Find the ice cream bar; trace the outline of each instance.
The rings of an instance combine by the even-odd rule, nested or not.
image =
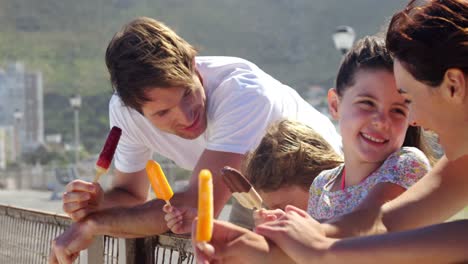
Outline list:
[[[262,208],[262,199],[251,184],[240,172],[233,168],[226,166],[221,170],[223,180],[232,193],[236,200],[243,206],[249,209],[258,209]]]
[[[209,170],[204,169],[200,171],[199,176],[199,180],[198,209],[198,220],[196,230],[196,242],[208,242],[211,240],[213,225],[213,189],[212,176]]]
[[[173,192],[162,170],[161,166],[157,162],[153,160],[149,160],[146,166],[146,170],[149,180],[154,191],[158,199],[162,199],[166,201],[167,204],[170,204],[169,200],[173,197]]]
[[[96,163],[96,174],[94,179],[94,183],[98,181],[101,175],[105,174],[108,170],[113,158],[116,149],[120,138],[123,131],[118,127],[114,126],[110,131],[107,138],[102,150]]]

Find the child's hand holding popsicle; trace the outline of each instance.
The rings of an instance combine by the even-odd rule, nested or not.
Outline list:
[[[163,210],[166,214],[164,218],[165,218],[168,227],[173,233],[178,234],[183,234],[190,233],[191,229],[191,223],[193,219],[197,216],[197,209],[190,207],[177,207],[170,205],[166,204],[163,208]]]
[[[173,196],[173,192],[164,174],[160,165],[155,161],[151,160],[147,162],[146,168],[147,174],[154,192],[155,192],[157,198],[165,200],[166,204],[163,208],[163,211],[166,213],[165,218],[167,225],[173,233],[179,234],[190,233],[190,224],[189,224],[196,215],[196,209],[188,207],[182,207],[178,208],[170,204],[170,200]]]

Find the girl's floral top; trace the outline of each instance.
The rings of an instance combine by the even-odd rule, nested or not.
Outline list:
[[[430,168],[430,164],[424,153],[418,149],[413,147],[403,147],[390,155],[385,161],[382,166],[357,185],[346,187],[344,190],[330,191],[335,182],[339,177],[345,165],[341,165],[333,169],[321,172],[315,179],[312,184],[309,192],[308,213],[314,218],[318,220],[326,220],[346,214],[350,212],[360,204],[376,184],[386,182],[397,184],[407,189],[425,175]]]

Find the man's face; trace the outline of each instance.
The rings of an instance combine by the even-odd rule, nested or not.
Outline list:
[[[305,189],[298,185],[294,185],[290,186],[283,186],[278,189],[274,191],[270,191],[266,192],[261,190],[257,191],[262,198],[265,205],[270,209],[280,209],[284,210],[287,205],[292,205],[304,210],[307,210],[307,206],[308,202],[309,194],[308,190]]]
[[[204,89],[198,77],[194,75],[195,84],[191,87],[150,87],[145,93],[146,97],[151,99],[142,105],[142,113],[154,126],[161,130],[178,136],[187,139],[194,139],[201,135],[205,130],[207,126],[206,111],[206,97]]]

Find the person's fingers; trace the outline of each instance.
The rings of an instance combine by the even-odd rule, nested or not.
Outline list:
[[[273,215],[277,217],[275,218],[278,218],[284,215],[286,213],[283,210],[279,209],[276,209],[272,210],[262,210],[260,211],[260,215],[262,215],[265,219],[265,216],[269,216]]]
[[[166,203],[163,207],[163,211],[166,213],[171,213],[173,209],[173,207],[171,205],[167,204]]]
[[[63,202],[64,204],[72,202],[81,202],[88,201],[90,200],[92,196],[91,193],[87,192],[80,191],[78,192],[65,192],[62,197]]]
[[[285,235],[286,231],[282,223],[276,222],[268,222],[270,223],[263,224],[256,227],[255,228],[254,232],[269,239],[275,243],[280,245],[281,240],[278,238],[287,236]]]
[[[307,217],[308,219],[309,215],[309,214],[305,211],[297,207],[291,205],[287,205],[285,208],[286,213],[292,212],[296,213],[301,216],[303,217]]]
[[[174,225],[174,230],[173,232],[177,234],[183,234],[190,233],[190,229],[188,224],[182,221],[180,221]]]
[[[52,245],[51,247],[53,252],[54,252],[55,257],[56,258],[52,257],[52,260],[56,261],[51,263],[67,264],[71,264],[72,263],[66,253],[67,252],[66,248],[63,247],[56,242],[56,240],[54,240],[52,241]]]
[[[78,258],[80,253],[79,252],[72,254],[70,257],[70,259],[72,263]]]
[[[208,243],[203,243],[206,245],[200,245],[200,243],[196,241],[196,234],[198,218],[195,218],[192,222],[192,246],[194,251],[196,262],[197,263],[207,264],[212,263],[212,259],[214,255],[215,251],[214,246],[213,246]]]
[[[63,211],[69,214],[80,209],[87,207],[89,203],[86,201],[84,202],[74,202],[64,203],[62,207]]]
[[[55,254],[53,245],[54,241],[52,241],[51,249],[49,255],[48,260],[48,264],[58,264],[58,260]]]
[[[87,216],[90,212],[90,210],[86,208],[81,208],[83,209],[80,209],[71,213],[69,213],[69,215],[74,221],[78,221],[82,219]]]
[[[182,214],[179,210],[173,209],[171,213],[166,213],[164,217],[165,221],[168,222],[173,221],[175,219],[180,219],[182,218]]]
[[[65,187],[65,191],[68,192],[86,192],[95,193],[97,188],[97,185],[90,182],[88,182],[81,180],[74,180],[66,185]]]
[[[182,223],[183,221],[182,217],[177,217],[173,218],[168,221],[167,220],[167,225],[171,230],[178,224]]]

